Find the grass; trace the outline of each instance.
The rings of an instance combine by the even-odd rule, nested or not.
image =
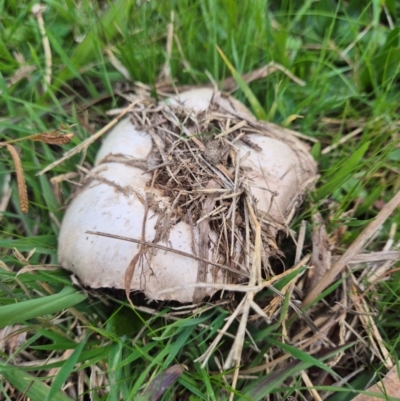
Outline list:
[[[297,130],[319,141],[312,147],[321,177],[292,228],[298,231],[302,218],[311,223],[311,215],[320,209],[331,239],[336,238],[334,254],[341,255],[400,188],[399,108],[400,48],[400,4],[395,1],[285,1],[184,0],[167,2],[120,0],[99,2],[67,0],[63,2],[47,0],[43,17],[52,55],[51,82],[46,84],[46,59],[38,21],[31,12],[33,1],[0,0],[0,140],[5,141],[59,128],[63,124],[74,124],[75,137],[70,144],[59,147],[25,140],[17,144],[28,188],[30,212],[23,214],[20,209],[14,166],[5,148],[0,148],[0,186],[6,199],[4,183],[9,181],[13,192],[1,216],[0,327],[20,323],[19,332],[27,334],[25,340],[11,350],[0,347],[0,400],[22,399],[45,400],[89,399],[100,400],[228,400],[230,387],[220,373],[215,359],[204,369],[192,361],[204,353],[229,313],[222,305],[176,321],[167,318],[171,306],[160,305],[156,317],[130,308],[126,300],[108,295],[96,296],[72,289],[68,272],[48,267],[57,265],[56,243],[65,203],[72,190],[67,183],[61,183],[58,193],[50,181],[52,177],[72,171],[82,156],[77,155],[41,177],[35,174],[110,121],[104,112],[123,103],[114,91],[129,88],[136,81],[154,85],[166,56],[167,25],[173,12],[175,40],[170,61],[171,75],[180,84],[209,83],[208,75],[219,81],[231,75],[245,73],[273,61],[280,64],[307,83],[301,87],[279,71],[246,87],[240,81],[236,97],[251,106],[259,116]],[[250,325],[248,329],[261,353],[251,352],[252,343],[246,339],[244,354],[252,354],[243,367],[248,370],[266,363],[263,354],[271,352],[273,346],[291,355],[291,362],[266,374],[264,370],[239,380],[235,395],[236,400],[283,400],[294,395],[299,401],[309,394],[299,372],[307,368],[311,378],[327,368],[328,355],[312,356],[282,342],[282,326],[279,318],[270,325]],[[400,302],[399,274],[392,265],[393,273],[368,292],[367,297],[378,313],[374,319],[387,349],[396,362],[400,354],[398,310]],[[332,390],[331,400],[348,400],[386,370],[382,362],[364,350],[351,366],[365,369],[343,386],[334,385],[334,374],[315,388],[322,394]],[[395,225],[400,223],[400,212],[398,208],[368,244],[368,251],[381,251],[390,237],[396,245],[400,238]],[[357,348],[350,337],[346,359],[332,369],[343,378],[349,373],[346,363]],[[128,72],[132,80],[128,82],[111,61],[110,51]],[[214,355],[221,360],[227,355],[230,339],[226,340]],[[92,164],[98,146],[98,142],[89,148],[85,159]],[[157,380],[171,384],[163,393],[158,391]],[[340,139],[359,128],[359,132],[342,144]],[[22,66],[29,67],[25,76],[16,75]],[[305,250],[312,246],[308,227]],[[21,275],[16,273],[25,266],[34,266]],[[285,267],[291,267],[289,250]],[[332,145],[338,146],[328,152],[323,150]],[[187,365],[182,371],[176,364]]]

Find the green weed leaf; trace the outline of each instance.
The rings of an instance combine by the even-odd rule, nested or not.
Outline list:
[[[3,377],[13,386],[19,390],[25,397],[29,398],[33,401],[41,401],[45,400],[48,396],[50,392],[50,388],[47,384],[43,383],[36,377],[16,368],[10,368],[4,369],[4,365],[0,365],[0,372]],[[54,393],[52,397],[52,401],[72,401],[72,399],[59,391]]]
[[[251,90],[247,83],[243,79],[240,73],[235,69],[221,49],[217,45],[217,49],[221,57],[227,66],[236,82],[246,97],[250,104],[253,111],[257,118],[265,120],[267,119],[267,115],[263,108],[256,97]]]
[[[20,323],[30,319],[45,315],[56,313],[73,306],[81,302],[86,299],[86,295],[78,292],[73,287],[65,287],[60,293],[44,297],[21,302],[0,307],[0,328],[17,323]]]

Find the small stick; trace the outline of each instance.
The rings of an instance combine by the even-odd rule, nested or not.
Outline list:
[[[241,270],[239,271],[222,264],[216,263],[206,259],[181,251],[154,243],[116,235],[102,232],[88,230],[86,233],[100,236],[112,238],[125,241],[130,242],[136,243],[140,245],[145,245],[149,246],[169,252],[171,252],[209,264],[229,271],[236,274],[241,275],[248,278],[249,276],[245,271]],[[209,283],[210,287],[215,285],[213,283]]]
[[[242,120],[242,121],[235,125],[223,132],[215,136],[214,139],[218,139],[231,133],[243,127],[247,124],[246,120]]]
[[[208,213],[204,215],[199,219],[198,218],[197,222],[194,224],[197,225],[204,220],[210,217],[227,209],[227,208],[228,207],[223,204],[212,210]]]
[[[314,387],[315,387],[312,382],[308,375],[305,371],[302,371],[301,374],[302,379],[307,388],[311,394],[314,400],[318,401],[322,401],[322,399]]]
[[[318,284],[313,288],[311,290],[303,302],[303,307],[309,304],[330,285],[333,280],[344,268],[355,255],[358,254],[363,247],[371,237],[380,227],[400,204],[400,190],[385,206],[378,214],[374,220],[366,227],[358,237],[350,246],[347,251],[343,254],[333,267],[324,275]]]

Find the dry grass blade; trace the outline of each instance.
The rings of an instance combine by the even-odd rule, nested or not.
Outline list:
[[[2,188],[0,189],[1,193],[0,204],[0,223],[2,219],[3,218],[3,214],[7,208],[10,200],[11,198],[12,190],[10,185],[11,175],[7,174],[4,179],[4,182]]]
[[[325,155],[327,154],[338,147],[339,146],[345,143],[352,138],[363,132],[364,128],[365,127],[359,127],[355,129],[355,130],[344,136],[336,143],[332,145],[328,146],[321,151],[321,154]]]
[[[224,326],[220,331],[218,335],[215,338],[207,350],[201,357],[195,360],[195,362],[202,362],[202,369],[203,367],[204,369],[207,364],[209,358],[223,336],[226,333],[230,326],[236,318],[241,311],[244,303],[245,302],[245,298],[243,298],[243,299],[235,310],[230,316]]]
[[[173,81],[171,75],[171,66],[170,66],[172,51],[174,32],[174,13],[172,10],[170,16],[170,21],[167,26],[167,31],[166,54],[166,58],[165,62],[162,67],[158,77],[157,82],[161,84],[164,83],[168,84],[172,84]]]
[[[13,85],[21,80],[25,78],[29,78],[32,72],[36,70],[37,68],[36,66],[30,65],[23,65],[15,72],[13,76],[8,79],[7,83],[7,87],[9,87]],[[0,94],[2,93],[0,90]]]
[[[304,241],[305,239],[307,222],[304,220],[302,220],[300,229],[297,242],[295,260],[295,264],[296,264],[300,261],[302,252],[303,251]]]
[[[250,83],[256,80],[262,79],[273,73],[277,71],[281,71],[294,82],[301,86],[305,86],[306,82],[297,77],[293,74],[286,68],[280,64],[275,62],[271,62],[266,65],[260,68],[250,72],[242,75],[242,79],[247,83]],[[222,86],[225,91],[233,92],[238,89],[237,82],[232,77],[225,79]]]
[[[132,81],[132,79],[129,72],[126,67],[122,64],[114,54],[113,51],[114,49],[111,47],[106,47],[104,50],[110,62],[116,70],[120,72],[123,77],[128,81]]]
[[[41,4],[35,4],[32,8],[32,12],[38,22],[39,29],[42,36],[43,45],[45,56],[45,66],[44,84],[43,86],[45,92],[51,83],[52,67],[52,57],[50,43],[48,36],[47,36],[44,24],[43,13],[47,7]]]
[[[270,63],[247,73],[241,75],[243,81],[248,84],[254,81],[262,79],[277,71],[281,71],[291,80],[301,86],[305,86],[306,82],[297,77],[293,74],[290,71],[280,64],[275,62],[270,62]],[[165,80],[157,83],[157,90],[158,94],[164,94],[165,96],[169,96],[177,91],[181,92],[193,89],[194,85],[184,85],[176,86]],[[238,89],[237,83],[233,77],[228,77],[221,83],[220,87],[224,91],[232,93]],[[146,91],[150,92],[151,88],[148,86],[138,82],[134,83],[142,89],[146,89]],[[217,87],[216,83],[211,83],[202,85],[204,87],[215,88]],[[177,42],[179,52],[181,52],[180,46]],[[190,67],[186,70],[191,71]],[[174,35],[174,36],[176,40],[176,35]]]
[[[112,238],[125,241],[132,242],[142,245],[146,245],[147,246],[152,247],[163,250],[167,252],[171,252],[197,260],[222,269],[226,269],[228,271],[237,275],[241,275],[245,277],[249,277],[248,273],[242,270],[238,271],[231,268],[227,266],[217,263],[211,261],[200,257],[171,248],[157,244],[135,239],[102,232],[86,231],[86,233],[96,235]],[[194,286],[197,284],[193,284]]]
[[[25,266],[17,272],[16,277],[17,277],[22,274],[29,272],[38,271],[50,271],[59,270],[61,266],[57,265],[27,265]]]
[[[374,317],[365,299],[358,297],[357,285],[354,276],[352,276],[353,281],[352,288],[350,294],[350,298],[354,305],[359,316],[359,318],[365,330],[368,335],[368,338],[372,352],[378,357],[385,366],[385,367],[389,369],[393,367],[393,362],[392,357],[386,347],[376,324],[373,317]]]
[[[322,401],[322,399],[318,392],[316,391],[314,387],[315,387],[306,371],[302,371],[301,374],[302,380],[303,378],[304,383],[309,390],[311,395],[312,395],[314,400],[318,401]]]
[[[145,230],[147,217],[149,208],[148,207],[148,202],[140,196],[139,199],[143,205],[145,210],[143,218],[142,230],[142,234],[141,239],[142,243],[140,246],[139,252],[134,256],[125,272],[125,293],[128,300],[132,308],[134,309],[134,306],[130,298],[130,293],[131,283],[136,266],[138,264],[149,248],[149,247],[143,244],[145,237]]]
[[[228,369],[235,366],[235,369],[232,380],[232,388],[235,390],[239,373],[239,368],[241,360],[247,325],[251,306],[256,292],[254,291],[250,291],[245,294],[244,303],[242,308],[242,315],[233,345],[224,364],[224,369]],[[261,256],[262,250],[261,227],[258,221],[255,213],[248,196],[246,198],[246,205],[252,221],[255,227],[255,238],[253,258],[250,273],[250,278],[248,283],[249,287],[253,286],[261,282]],[[234,397],[234,392],[231,392],[229,400],[232,401]]]
[[[208,246],[209,237],[211,232],[209,222],[209,214],[214,210],[215,202],[216,204],[215,197],[216,198],[215,194],[211,194],[207,196],[203,206],[202,213],[203,217],[199,219],[200,223],[198,225],[200,237],[199,240],[199,253],[202,258],[206,260],[208,256],[209,251]],[[200,262],[197,273],[197,283],[202,283],[207,281],[208,262]],[[200,287],[196,287],[193,297],[193,301],[197,303],[204,299],[206,292]],[[219,184],[214,180],[210,180],[207,186],[207,189],[215,189],[219,187]]]

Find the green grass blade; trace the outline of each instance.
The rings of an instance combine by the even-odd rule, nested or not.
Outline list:
[[[238,400],[241,401],[257,401],[262,399],[269,394],[281,384],[286,378],[294,376],[300,372],[314,365],[314,364],[311,360],[307,361],[298,361],[298,360],[289,363],[286,367],[276,372],[274,372],[266,377],[252,383],[243,390],[242,392],[244,396]],[[354,342],[349,344],[327,351],[325,355],[321,357],[318,363],[321,363],[321,361],[332,357],[348,348],[353,346]]]
[[[250,104],[255,116],[259,119],[267,120],[268,117],[264,109],[261,105],[256,97],[251,90],[247,83],[243,80],[242,76],[238,73],[221,49],[217,45],[217,49],[221,57],[227,66],[236,82],[246,97]]]
[[[83,66],[93,59],[96,47],[96,43],[102,35],[106,41],[112,40],[117,33],[124,30],[123,28],[127,23],[129,15],[128,11],[132,5],[132,0],[116,0],[114,3],[110,3],[110,7],[100,18],[98,22],[87,34],[84,40],[80,43],[70,61],[74,68],[64,69],[54,81],[57,88],[73,76],[73,71],[79,70],[79,68]]]
[[[73,352],[69,358],[65,362],[61,369],[59,371],[46,397],[46,401],[55,401],[57,393],[61,390],[62,386],[68,378],[72,372],[77,362],[86,343],[86,339],[84,339]]]
[[[44,315],[56,313],[73,306],[81,302],[86,299],[86,295],[82,293],[78,293],[73,287],[65,287],[60,293],[36,299],[29,300],[10,305],[0,307],[0,328],[17,323],[20,323],[30,319]]]
[[[173,360],[178,353],[180,351],[183,349],[185,344],[187,344],[188,339],[195,327],[194,325],[191,327],[189,327],[184,330],[177,339],[173,341],[173,345],[164,364],[164,366],[168,366]]]
[[[50,387],[46,384],[41,382],[35,377],[23,371],[16,368],[14,369],[11,368],[3,369],[4,366],[0,365],[0,372],[3,377],[13,386],[19,390],[20,392],[33,401],[41,401],[45,400],[48,395],[50,391]],[[72,399],[64,394],[60,392],[56,392],[52,397],[52,401],[72,401]]]
[[[336,189],[342,185],[353,175],[360,165],[360,164],[363,159],[365,154],[369,148],[370,142],[366,142],[347,159],[341,167],[331,176],[327,177],[328,182],[316,191],[316,198],[319,200],[325,198],[329,195]]]
[[[332,375],[333,377],[340,378],[337,373],[317,359],[303,351],[295,347],[288,344],[281,343],[270,338],[267,340],[274,345],[284,350],[289,353],[295,358],[312,366],[316,366]]]

